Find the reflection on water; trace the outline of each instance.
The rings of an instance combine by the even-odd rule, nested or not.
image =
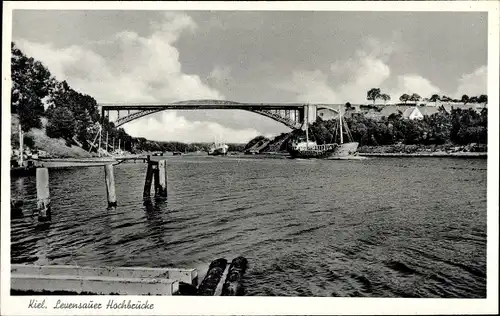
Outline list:
[[[249,269],[244,281],[249,295],[417,297],[486,297],[486,160],[433,158],[423,159],[374,159],[359,161],[280,160],[199,157],[176,157],[169,159],[168,200],[152,200],[145,203],[142,198],[146,166],[142,164],[122,164],[114,168],[118,207],[107,209],[103,169],[97,168],[49,171],[53,222],[48,226],[36,226],[36,186],[34,177],[11,179],[12,198],[23,201],[22,212],[11,218],[11,262],[16,263],[139,266],[158,267],[176,266],[199,268],[202,275],[211,261],[220,257],[230,259],[242,255],[249,259]]]

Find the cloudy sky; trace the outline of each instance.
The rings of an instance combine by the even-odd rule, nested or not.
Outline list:
[[[223,99],[241,102],[287,102],[356,103],[366,101],[366,90],[378,86],[396,101],[402,93],[418,93],[424,97],[437,93],[457,97],[463,94],[478,95],[487,92],[487,14],[476,12],[350,12],[162,11],[50,11],[16,10],[13,14],[13,41],[27,54],[43,62],[58,80],[65,80],[76,90],[93,96],[99,102],[165,102],[195,99]],[[286,127],[269,119],[250,112],[226,110],[166,111],[137,120],[123,127],[132,135],[158,140],[173,140],[186,142],[209,141],[221,136],[228,142],[245,142],[258,135],[271,135],[289,131]]]

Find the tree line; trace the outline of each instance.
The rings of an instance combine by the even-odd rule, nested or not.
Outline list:
[[[208,150],[209,144],[198,143],[194,144],[187,144],[179,142],[165,142],[155,141],[130,136],[123,128],[118,128],[106,117],[102,119],[99,111],[97,102],[93,97],[76,91],[65,81],[59,82],[41,62],[25,55],[15,44],[11,41],[11,76],[12,80],[11,95],[11,113],[18,115],[23,132],[27,132],[33,128],[42,128],[42,118],[47,118],[46,131],[47,136],[53,138],[62,138],[69,144],[76,144],[86,150],[90,149],[92,144],[97,141],[96,137],[101,129],[103,144],[107,139],[116,149],[120,141],[120,148],[131,152],[150,151],[187,151]],[[230,150],[241,150],[244,145],[228,144]],[[25,137],[25,144],[32,147],[34,141]]]
[[[42,118],[47,118],[46,131],[47,137],[64,139],[68,144],[77,143],[85,149],[89,149],[91,140],[99,129],[98,125],[101,120],[97,102],[93,97],[79,92],[71,88],[66,81],[59,82],[41,62],[27,56],[12,42],[11,47],[11,77],[12,81],[11,94],[11,113],[18,115],[23,132],[27,132],[33,128],[42,128]],[[104,124],[111,137],[119,137],[125,141],[133,139],[123,129],[117,128],[105,120]]]
[[[428,102],[435,102],[439,101],[446,102],[462,103],[466,104],[471,103],[480,103],[487,104],[488,98],[486,94],[482,94],[478,96],[469,96],[465,94],[459,99],[454,99],[448,96],[444,95],[441,96],[437,94],[434,94],[428,98],[423,98],[417,93],[403,93],[398,99],[406,105],[408,101],[417,103],[421,101]],[[384,101],[384,104],[392,99],[389,94],[383,93],[380,88],[373,88],[367,91],[367,100],[373,101],[373,105],[379,99]]]
[[[431,115],[425,115],[422,120],[413,120],[403,119],[401,111],[378,120],[366,117],[361,112],[345,118],[348,127],[354,141],[360,142],[360,146],[366,145],[370,146],[391,145],[401,143],[411,145],[435,145],[450,144],[465,145],[473,143],[487,144],[487,127],[488,115],[486,107],[479,113],[472,109],[467,110],[454,108],[448,113],[444,107],[440,107],[438,112]],[[338,120],[325,121],[319,118],[310,127],[310,137],[319,144],[338,142]],[[302,137],[304,132],[298,132]]]

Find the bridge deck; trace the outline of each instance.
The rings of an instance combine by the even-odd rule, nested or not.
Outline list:
[[[238,102],[222,100],[189,100],[187,101],[154,103],[142,102],[130,103],[132,102],[100,102],[99,105],[108,108],[106,109],[120,110],[135,109],[139,107],[142,109],[170,108],[175,109],[222,109],[226,108],[231,109],[239,108],[243,109],[254,108],[279,109],[294,109],[292,108],[301,109],[307,105],[311,105],[333,107],[343,106],[346,104],[332,103],[316,103],[294,102],[291,103],[287,102],[282,103],[278,102]]]
[[[167,109],[190,110],[197,109],[195,110],[204,109],[243,109],[241,110],[256,109],[303,109],[305,104],[303,103],[212,103],[208,102],[206,103],[160,103],[156,104],[146,103],[102,103],[98,104],[104,109],[109,110],[144,110]]]
[[[99,103],[101,114],[104,119],[108,113],[108,120],[110,111],[118,111],[118,119],[114,122],[117,127],[144,116],[165,110],[206,110],[213,109],[244,110],[250,111],[268,117],[293,129],[299,129],[303,124],[304,116],[312,122],[316,120],[316,111],[311,115],[310,109],[316,110],[325,108],[337,112],[342,108],[343,104],[335,104],[317,103],[313,104],[303,103],[275,103],[271,102],[257,103],[245,103],[221,100],[190,100],[170,103],[127,103],[121,102]],[[120,111],[125,111],[129,113],[125,116],[120,118]]]

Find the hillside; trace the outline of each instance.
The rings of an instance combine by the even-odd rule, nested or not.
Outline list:
[[[91,155],[83,149],[77,146],[68,146],[65,140],[60,138],[51,138],[46,135],[45,127],[47,123],[47,119],[42,117],[42,129],[32,128],[29,132],[25,133],[25,146],[31,148],[45,151],[54,157],[90,157]],[[18,149],[19,145],[19,135],[18,131],[19,119],[18,115],[13,114],[11,118],[11,145],[14,149]]]
[[[344,130],[344,139],[349,138],[358,143],[360,147],[365,146],[389,146],[402,144],[407,145],[448,145],[452,147],[471,145],[475,149],[477,144],[487,144],[487,130],[488,112],[486,107],[479,109],[471,107],[466,109],[454,108],[448,110],[444,107],[439,107],[431,114],[424,114],[418,119],[406,119],[401,112],[389,115],[373,116],[368,113],[360,112],[345,116],[345,125],[349,128]],[[248,143],[246,148],[254,153],[275,152],[285,151],[289,142],[301,136],[305,133],[299,129],[291,133],[282,134],[269,141],[262,136],[258,136]],[[337,120],[323,120],[319,117],[315,123],[309,125],[309,140],[314,141],[319,145],[339,142],[338,125]]]

